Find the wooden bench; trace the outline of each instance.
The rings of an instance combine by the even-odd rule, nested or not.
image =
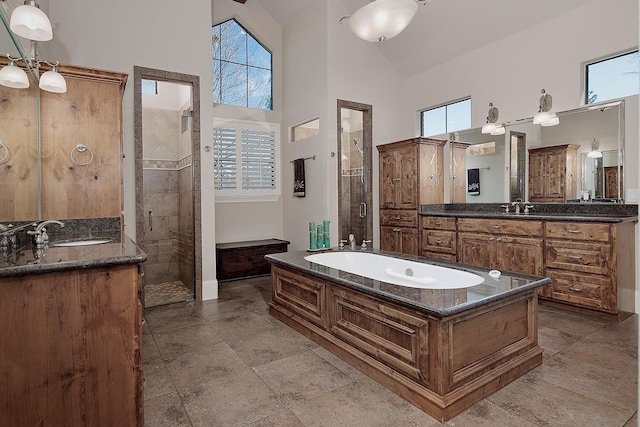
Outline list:
[[[218,281],[224,281],[250,277],[270,274],[270,263],[265,260],[264,255],[275,253],[287,252],[287,248],[290,242],[278,239],[265,239],[261,240],[257,240],[237,242],[221,243],[216,244],[217,274]]]

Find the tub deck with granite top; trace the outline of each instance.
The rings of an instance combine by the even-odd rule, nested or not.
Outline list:
[[[538,344],[537,327],[537,288],[549,283],[549,279],[504,273],[498,277],[486,270],[454,264],[439,263],[402,255],[402,259],[474,274],[482,278],[481,283],[466,288],[432,289],[399,285],[366,277],[309,261],[307,252],[289,252],[265,257],[272,263],[272,291],[271,314],[441,421],[447,420],[542,363],[542,351]],[[395,262],[399,255],[373,251]]]

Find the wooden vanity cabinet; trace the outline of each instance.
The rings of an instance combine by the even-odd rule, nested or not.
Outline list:
[[[577,155],[578,145],[567,144],[549,147],[529,149],[529,194],[528,201],[533,202],[548,202],[561,203],[577,197]]]
[[[443,147],[447,141],[427,138],[414,138],[377,146],[379,153],[380,181],[380,249],[418,255],[420,248],[420,234],[418,228],[418,211],[421,204],[444,203],[443,162]]]
[[[470,218],[459,218],[457,222],[458,232],[457,237],[458,261],[464,264],[512,272],[542,276],[544,271],[543,252],[543,223],[539,221],[501,220]]]
[[[421,255],[427,257],[445,261],[456,262],[457,258],[456,218],[451,218],[425,216],[421,218],[422,226],[422,238]]]
[[[0,299],[7,304],[0,312],[0,328],[2,335],[0,342],[0,378],[3,390],[0,394],[0,426],[143,426],[143,381],[141,360],[142,330],[142,311],[139,299],[141,278],[138,263],[0,278]]]
[[[553,222],[547,222],[545,250],[546,260],[546,276],[552,280],[543,296],[548,299],[614,314],[618,314],[617,295],[619,288],[633,288],[635,274],[633,254],[633,223],[610,224]]]

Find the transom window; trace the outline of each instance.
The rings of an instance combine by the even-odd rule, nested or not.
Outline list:
[[[214,182],[217,202],[266,201],[276,201],[280,195],[280,182],[279,178],[280,168],[280,125],[272,123],[218,119],[214,120]]]
[[[269,110],[273,110],[272,89],[272,53],[233,18],[212,27],[213,84],[213,94],[214,102],[222,104]]]
[[[605,101],[609,100],[639,94],[639,88],[640,67],[638,50],[590,63],[586,65],[586,104]]]
[[[421,126],[421,136],[430,136],[448,133],[470,128],[471,126],[471,98],[455,101],[436,107],[431,108],[420,112]]]

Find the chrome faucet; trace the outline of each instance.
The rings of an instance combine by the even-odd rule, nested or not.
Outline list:
[[[515,206],[515,213],[518,214],[520,213],[520,203],[522,202],[521,199],[517,199],[516,201],[512,202],[512,206]]]
[[[46,232],[45,226],[51,224],[58,224],[61,228],[64,227],[64,223],[60,221],[56,220],[46,220],[34,225],[35,225],[35,229],[31,231],[27,231],[27,234],[34,235],[34,243],[36,247],[42,247],[48,240],[48,236]]]
[[[354,234],[349,234],[349,239],[348,237],[349,242],[349,246],[351,250],[355,250],[356,248],[356,243]]]
[[[367,243],[371,243],[373,241],[369,240],[364,240],[362,241],[361,250],[366,250],[367,248]]]

